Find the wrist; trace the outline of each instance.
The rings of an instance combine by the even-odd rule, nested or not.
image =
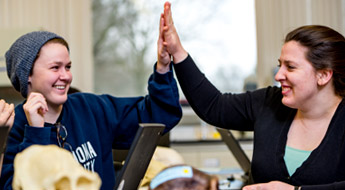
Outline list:
[[[158,64],[158,62],[156,66],[156,71],[161,74],[164,74],[170,71],[170,67],[169,64],[165,66],[161,65],[163,64]]]
[[[187,58],[188,54],[182,47],[182,50],[178,51],[174,54],[172,55],[173,57],[173,61],[176,65],[177,64],[181,62]]]

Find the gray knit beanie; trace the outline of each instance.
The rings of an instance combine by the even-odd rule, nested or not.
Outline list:
[[[34,62],[42,46],[48,41],[55,38],[59,38],[63,39],[63,38],[53,33],[45,31],[37,31],[29,33],[22,36],[15,41],[5,55],[6,61],[7,73],[10,80],[14,88],[21,93],[21,95],[25,98],[27,97],[28,87],[28,78]]]

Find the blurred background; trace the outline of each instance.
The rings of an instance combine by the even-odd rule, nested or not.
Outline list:
[[[158,36],[159,18],[165,1],[159,0],[37,0],[0,0],[0,97],[9,102],[17,104],[23,100],[19,94],[12,87],[7,76],[4,57],[5,53],[14,40],[24,33],[35,30],[49,30],[62,36],[70,43],[70,53],[73,64],[72,71],[74,78],[72,86],[84,92],[93,92],[98,94],[107,93],[116,96],[135,96],[147,94],[147,80],[153,70],[153,66],[157,59],[156,45]],[[285,35],[294,28],[308,24],[318,24],[330,26],[344,35],[345,31],[345,0],[207,0],[171,0],[174,22],[184,46],[208,78],[223,92],[242,92],[248,90],[252,90],[270,85],[277,85],[274,80],[281,48]],[[201,121],[190,108],[180,92],[184,115],[181,122],[170,134],[170,146],[182,154],[186,162],[200,168],[235,168],[239,167],[225,145],[220,141],[220,137],[215,128]],[[251,146],[252,133],[234,133],[250,158]]]

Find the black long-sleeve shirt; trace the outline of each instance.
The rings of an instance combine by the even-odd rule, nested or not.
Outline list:
[[[320,144],[310,155],[307,159],[296,171],[292,176],[289,176],[284,160],[285,149],[286,145],[288,132],[297,110],[288,107],[282,104],[282,97],[281,88],[275,87],[269,87],[250,92],[238,94],[226,93],[222,93],[213,86],[203,73],[199,70],[189,55],[184,61],[174,66],[177,77],[184,94],[189,103],[198,116],[209,124],[219,127],[229,129],[247,131],[245,130],[254,131],[254,146],[252,162],[252,175],[255,183],[262,183],[277,180],[294,185],[302,186],[303,190],[311,189],[316,190],[345,189],[345,103],[343,99],[337,109],[331,121],[325,137]]]

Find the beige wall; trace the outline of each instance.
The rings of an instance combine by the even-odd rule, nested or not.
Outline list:
[[[79,88],[80,90],[89,92],[93,91],[93,67],[92,44],[91,4],[91,0],[0,0],[0,69],[0,86],[9,85],[10,84],[4,71],[4,62],[3,55],[13,41],[22,34],[34,30],[38,30],[42,29],[54,32],[64,37],[69,42],[70,48],[70,53],[72,61],[72,71],[74,79],[73,78],[72,86]]]
[[[281,48],[285,35],[293,29],[302,25],[311,24],[318,24],[330,26],[344,35],[345,35],[345,0],[256,0],[256,10],[257,32],[257,43],[258,61],[257,72],[259,87],[264,87],[273,83],[273,71],[277,66]]]
[[[91,0],[0,0],[0,85],[9,85],[8,79],[4,70],[4,61],[2,56],[12,42],[21,34],[31,30],[44,29],[52,31],[64,36],[71,46],[71,56],[73,63],[73,68],[72,70],[74,78],[72,85],[84,91],[93,91],[93,71],[92,46]],[[270,85],[273,83],[273,72],[276,67],[284,37],[289,31],[299,26],[307,24],[321,24],[330,26],[345,35],[345,0],[256,0],[257,42],[258,61],[257,72],[259,87]]]

